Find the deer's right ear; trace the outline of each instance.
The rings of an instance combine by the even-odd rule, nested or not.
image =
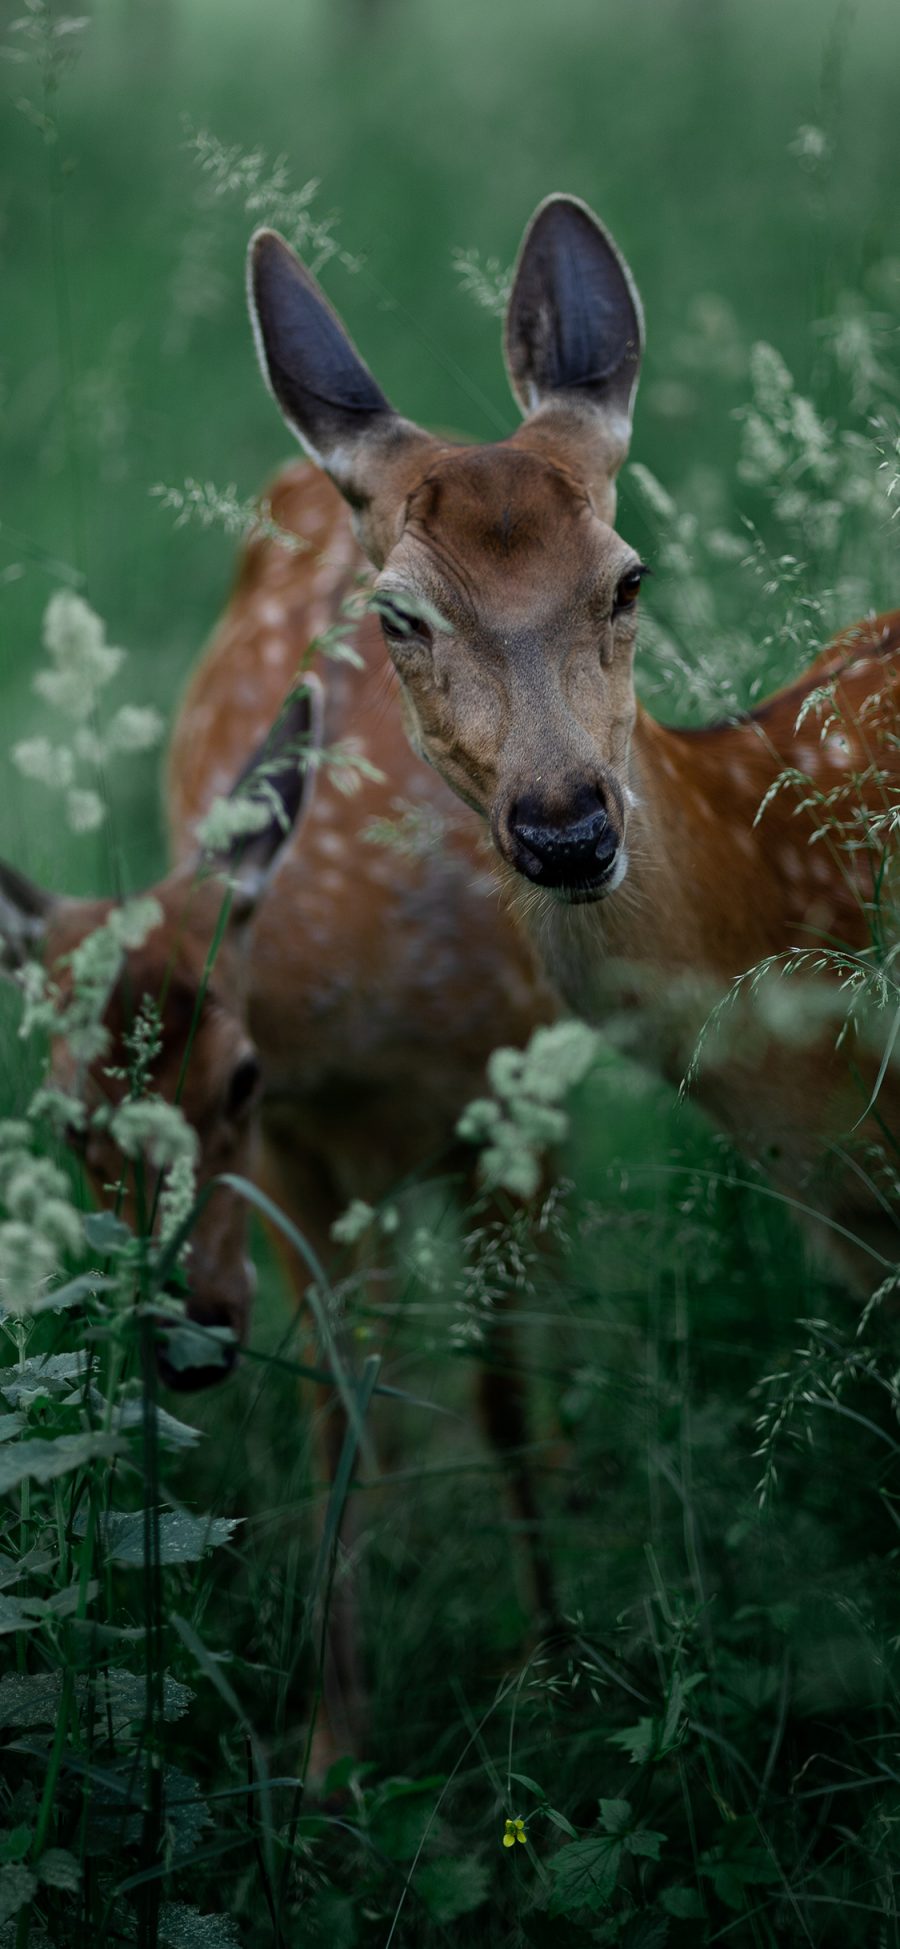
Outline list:
[[[310,458],[328,474],[354,510],[359,539],[379,567],[393,542],[396,511],[407,492],[403,479],[409,460],[424,455],[432,444],[430,437],[394,412],[314,278],[277,232],[262,229],[252,237],[248,255],[248,297],[255,338],[263,375],[287,422]]]
[[[10,866],[0,860],[0,974],[10,975],[18,971],[27,961],[41,958],[49,921],[57,899]]]

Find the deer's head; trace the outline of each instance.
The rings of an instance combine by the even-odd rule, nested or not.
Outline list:
[[[635,711],[632,665],[642,563],[615,531],[615,477],[627,453],[643,338],[642,309],[631,275],[611,238],[585,204],[553,196],[538,209],[522,244],[506,320],[505,347],[511,386],[526,417],[509,439],[482,447],[449,445],[399,417],[382,394],[314,280],[274,232],[258,232],[250,251],[251,306],[264,373],[288,422],[311,457],[328,472],[351,506],[359,539],[377,570],[376,601],[400,683],[409,738],[462,798],[489,819],[498,853],[525,879],[572,903],[599,899],[616,889],[627,871],[628,752]]]
[[[115,1209],[140,1236],[158,1231],[162,1171],[151,1142],[123,1145],[117,1134],[117,1112],[135,1094],[179,1105],[194,1135],[197,1193],[225,1174],[247,1176],[252,1168],[256,1120],[263,1084],[259,1060],[243,1022],[241,969],[248,931],[306,803],[312,776],[297,749],[313,737],[319,702],[314,688],[298,693],[235,787],[235,792],[264,775],[266,819],[249,834],[198,852],[150,890],[160,917],[137,946],[123,946],[99,1011],[104,1047],[90,1059],[80,1060],[63,1029],[79,976],[79,948],[114,916],[117,902],[53,895],[0,862],[0,971],[15,976],[29,960],[42,959],[52,983],[63,1031],[51,1041],[50,1082],[81,1107],[67,1134],[98,1205]],[[199,1214],[175,1291],[186,1281],[187,1317],[201,1327],[227,1327],[234,1336],[220,1361],[177,1370],[160,1351],[162,1375],[172,1387],[200,1387],[225,1376],[247,1331],[255,1281],[247,1247],[247,1204],[228,1185],[216,1185]]]

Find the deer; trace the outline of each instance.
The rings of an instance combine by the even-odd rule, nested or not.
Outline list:
[[[636,697],[634,669],[644,562],[616,529],[616,477],[628,453],[645,330],[633,274],[609,232],[579,198],[554,194],[539,206],[526,230],[515,268],[503,332],[507,374],[523,419],[509,437],[480,446],[436,436],[403,418],[387,400],[316,281],[275,231],[257,231],[248,250],[250,303],[262,374],[291,431],[348,502],[353,528],[374,572],[374,594],[412,748],[486,824],[510,902],[567,1007],[601,1026],[613,1010],[634,1020],[639,1053],[677,1083],[703,1024],[754,968],[821,963],[833,997],[839,977],[863,969],[888,915],[892,826],[898,781],[900,610],[864,620],[841,633],[798,678],[741,718],[692,730],[658,722]],[[852,1033],[839,1044],[835,1028],[791,1040],[737,1005],[737,1033],[710,1036],[693,1088],[712,1118],[801,1207],[852,1283],[864,1289],[896,1264],[900,1242],[896,1207],[878,1182],[878,1158],[889,1167],[899,1107],[897,1071]]]
[[[485,1064],[498,1039],[518,1046],[558,1011],[555,999],[502,904],[477,825],[407,746],[392,693],[398,687],[374,613],[347,620],[352,663],[314,651],[355,586],[363,561],[339,494],[318,471],[296,461],[282,469],[262,500],[268,516],[244,547],[229,604],[179,703],[171,738],[165,786],[171,868],[152,889],[159,917],[139,947],[126,949],[104,1010],[106,1049],[87,1065],[77,1065],[62,1034],[51,1045],[51,1081],[85,1105],[89,1118],[68,1130],[94,1198],[136,1224],[137,1167],[92,1113],[117,1107],[128,1090],[129,1034],[148,1001],[159,1020],[159,1045],[146,1086],[181,1108],[197,1135],[199,1192],[216,1185],[192,1233],[185,1273],[187,1317],[201,1330],[195,1365],[176,1367],[161,1324],[158,1368],[170,1389],[205,1388],[228,1377],[249,1334],[254,1291],[246,1200],[223,1178],[246,1177],[289,1219],[327,1272],[341,1263],[331,1227],[354,1198],[376,1206],[404,1180],[428,1167],[461,1178],[464,1196],[475,1192],[472,1156],[453,1134],[464,1105],[483,1089]],[[550,1616],[553,1598],[530,1467],[524,1393],[509,1325],[499,1316],[476,1380],[484,1434],[501,1457],[514,1513],[533,1545],[521,1579],[536,1615]],[[118,904],[52,893],[0,862],[0,968],[9,977],[41,958],[64,1003],[72,988],[72,954]],[[328,1625],[325,1715],[316,1738],[317,1774],[341,1750],[362,1750],[368,1718],[352,1578],[336,1583]],[[196,827],[217,799],[252,790],[262,777],[268,816],[250,835],[202,845]],[[325,1487],[334,1479],[346,1425],[335,1389],[324,1382],[318,1389],[318,1471]],[[304,1308],[311,1283],[309,1261],[273,1230],[297,1307]],[[366,839],[399,820],[425,829],[429,844],[389,846]],[[159,1175],[149,1156],[142,1165],[144,1203],[152,1209]],[[329,754],[363,764],[354,792]],[[345,1551],[353,1517],[344,1512]]]

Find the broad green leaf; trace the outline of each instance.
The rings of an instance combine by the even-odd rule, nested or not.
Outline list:
[[[92,1212],[85,1214],[83,1226],[86,1243],[93,1250],[104,1256],[113,1256],[120,1253],[133,1243],[133,1235],[129,1227],[111,1211]]]
[[[227,1367],[227,1349],[234,1344],[234,1336],[229,1328],[202,1327],[192,1322],[185,1321],[160,1331],[158,1339],[167,1361],[179,1374],[196,1368]]]
[[[40,1574],[51,1567],[55,1560],[43,1545],[35,1545],[23,1554],[15,1557],[5,1553],[0,1553],[0,1590],[9,1588],[25,1578]]]
[[[20,1824],[14,1828],[0,1831],[0,1863],[18,1862],[26,1858],[30,1848],[32,1835],[31,1826]]]
[[[643,1764],[649,1759],[655,1748],[657,1731],[657,1722],[651,1717],[643,1717],[634,1724],[608,1736],[607,1742],[625,1751],[635,1764]]]
[[[25,1418],[19,1413],[0,1414],[0,1444],[15,1437],[25,1425]]]
[[[94,1697],[97,1714],[117,1730],[143,1716],[146,1706],[146,1683],[144,1675],[125,1670],[111,1669],[99,1675],[94,1687]],[[166,1674],[162,1681],[162,1717],[169,1724],[184,1716],[196,1694],[190,1688]],[[75,1693],[79,1700],[87,1697],[87,1681],[79,1680]]]
[[[16,1407],[22,1399],[29,1400],[38,1394],[60,1394],[68,1391],[72,1384],[83,1380],[90,1370],[92,1356],[86,1351],[36,1357],[25,1360],[20,1366],[0,1368],[0,1392],[12,1407]]]
[[[122,1863],[121,1850],[140,1844],[143,1825],[143,1798],[141,1782],[135,1773],[133,1758],[129,1757],[115,1770],[92,1770],[92,1787],[88,1829],[92,1847],[100,1846]],[[209,1807],[201,1797],[195,1780],[176,1767],[166,1766],[163,1770],[163,1810],[167,1867],[173,1868],[191,1857],[202,1844],[204,1832],[213,1822]],[[145,1870],[120,1883],[120,1894],[147,1879]]]
[[[155,1427],[156,1438],[165,1445],[174,1449],[186,1449],[195,1446],[202,1438],[201,1430],[176,1418],[164,1409],[146,1404],[143,1399],[129,1399],[122,1404],[118,1418],[118,1429],[124,1434],[136,1434],[143,1438],[147,1426],[148,1418],[152,1416]]]
[[[131,1722],[143,1716],[146,1705],[145,1678],[123,1668],[96,1672],[92,1686],[87,1678],[79,1677],[75,1683],[75,1697],[80,1712],[92,1698],[97,1723],[119,1733]],[[55,1723],[62,1694],[62,1674],[57,1671],[35,1674],[6,1673],[0,1681],[0,1728],[27,1728]],[[171,1723],[183,1716],[195,1696],[190,1688],[166,1675],[163,1680],[163,1718]]]
[[[615,1890],[622,1850],[619,1842],[613,1836],[599,1836],[572,1843],[550,1858],[547,1865],[553,1884],[550,1906],[553,1914],[570,1914],[584,1908],[595,1912],[608,1905]]]
[[[162,1565],[200,1561],[211,1548],[227,1543],[242,1519],[228,1519],[194,1515],[189,1512],[169,1512],[159,1516],[159,1560]],[[111,1512],[101,1517],[99,1528],[106,1552],[111,1561],[125,1567],[143,1567],[145,1560],[144,1511],[131,1512]]]
[[[511,1772],[508,1778],[525,1787],[543,1801],[546,1797],[544,1790],[529,1776],[516,1772]]]
[[[69,1851],[59,1848],[54,1848],[46,1851],[41,1857],[37,1865],[37,1871],[40,1881],[51,1887],[73,1893],[79,1886],[81,1875],[79,1863]]]
[[[0,1727],[27,1727],[54,1722],[58,1711],[62,1687],[62,1675],[58,1672],[31,1674],[7,1672],[0,1681]]]
[[[675,1919],[684,1920],[705,1919],[706,1911],[702,1898],[696,1890],[681,1886],[672,1886],[661,1891],[658,1898],[663,1909]]]
[[[37,1885],[33,1873],[22,1864],[17,1863],[0,1867],[0,1923],[6,1922],[18,1912],[32,1898]]]
[[[20,1600],[4,1595],[0,1595],[0,1635],[5,1635],[15,1631],[34,1629],[44,1620],[44,1608],[40,1601],[29,1599]]]
[[[660,1832],[644,1828],[638,1828],[624,1837],[624,1844],[628,1852],[633,1856],[648,1858],[654,1861],[659,1861],[661,1847],[667,1837]]]
[[[38,1298],[30,1310],[32,1316],[49,1312],[59,1312],[80,1303],[86,1298],[114,1288],[115,1280],[110,1277],[94,1273],[80,1274],[61,1287],[52,1290]]]
[[[71,1472],[101,1457],[108,1458],[120,1452],[121,1444],[116,1437],[96,1431],[57,1436],[54,1440],[33,1439],[5,1447],[0,1454],[0,1493],[6,1493],[27,1479],[44,1483]]]
[[[751,1816],[743,1816],[725,1822],[719,1833],[719,1843],[700,1858],[700,1873],[712,1881],[717,1895],[728,1906],[738,1912],[744,1907],[744,1889],[755,1884],[766,1884],[780,1879],[780,1869],[759,1841],[757,1825]]]
[[[12,1631],[34,1629],[47,1619],[71,1616],[78,1607],[83,1595],[88,1600],[92,1600],[97,1590],[96,1580],[90,1580],[83,1593],[80,1584],[74,1583],[46,1599],[32,1598],[16,1599],[0,1594],[0,1634],[6,1634]]]
[[[473,1855],[457,1858],[448,1857],[430,1862],[416,1872],[413,1885],[435,1922],[446,1925],[478,1908],[488,1897],[490,1879],[486,1865]]]
[[[161,1940],[170,1945],[170,1949],[239,1949],[240,1938],[236,1922],[225,1913],[202,1914],[198,1909],[179,1903],[167,1903],[162,1906],[159,1919],[159,1933]]]
[[[599,1803],[601,1824],[611,1834],[622,1835],[630,1828],[633,1816],[630,1801],[617,1799],[601,1799]]]

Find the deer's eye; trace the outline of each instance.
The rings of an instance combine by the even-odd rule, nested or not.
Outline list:
[[[614,617],[635,604],[639,595],[643,577],[650,572],[644,564],[637,564],[623,575],[618,583],[612,612]]]
[[[233,1072],[228,1086],[227,1103],[227,1113],[230,1118],[237,1119],[248,1111],[258,1092],[261,1082],[261,1071],[259,1062],[255,1054],[247,1054],[240,1059]]]
[[[377,604],[382,630],[389,647],[413,649],[430,647],[433,640],[433,633],[429,624],[423,617],[393,598],[385,596],[379,599]]]

